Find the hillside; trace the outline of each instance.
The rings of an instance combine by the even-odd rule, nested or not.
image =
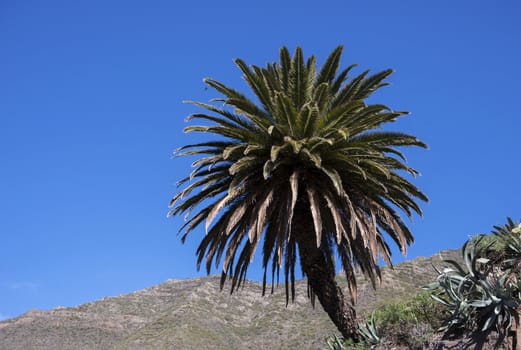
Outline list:
[[[297,282],[296,302],[285,305],[284,286],[279,286],[273,295],[261,296],[261,284],[249,281],[243,289],[231,295],[225,290],[219,291],[219,277],[213,276],[184,280],[170,280],[158,285],[128,294],[105,298],[75,307],[59,308],[47,311],[34,310],[15,318],[0,322],[0,350],[89,350],[206,349],[325,349],[324,337],[336,333],[336,329],[319,305],[313,310],[307,297],[305,280]],[[432,265],[442,266],[441,258],[459,259],[459,251],[445,251],[429,258],[421,257],[395,266],[394,270],[384,267],[382,283],[375,292],[363,278],[359,278],[359,313],[364,313],[376,305],[394,299],[400,299],[417,293],[420,287],[436,277]]]

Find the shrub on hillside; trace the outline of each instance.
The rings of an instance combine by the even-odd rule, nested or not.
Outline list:
[[[422,349],[429,341],[437,329],[441,326],[443,319],[443,307],[432,299],[430,298],[429,293],[423,292],[408,300],[383,304],[377,307],[368,319],[359,324],[359,332],[363,341],[362,343],[357,344],[334,337],[328,337],[327,342],[330,350],[355,350],[378,349],[385,349],[392,345],[406,346],[409,349]]]

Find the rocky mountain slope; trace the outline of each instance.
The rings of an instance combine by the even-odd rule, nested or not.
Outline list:
[[[231,295],[226,290],[220,291],[218,276],[185,280],[170,280],[158,285],[132,293],[103,299],[75,307],[54,309],[47,311],[34,310],[15,318],[0,322],[0,350],[93,350],[220,349],[325,349],[325,336],[337,333],[335,328],[319,304],[313,309],[307,297],[305,281],[298,281],[295,302],[286,306],[284,289],[282,285],[271,295],[261,296],[261,284],[248,281],[243,289]],[[359,313],[366,312],[380,303],[413,295],[419,291],[419,287],[431,281],[436,276],[432,265],[441,266],[444,258],[459,259],[459,251],[445,251],[430,258],[419,258],[396,265],[394,269],[384,268],[382,282],[375,292],[363,278],[359,278]]]

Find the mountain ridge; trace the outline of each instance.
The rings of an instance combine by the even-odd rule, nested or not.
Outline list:
[[[177,280],[168,280],[160,284],[133,292],[104,298],[73,307],[61,307],[46,311],[32,310],[15,318],[0,321],[0,350],[95,350],[198,349],[202,347],[209,349],[291,349],[295,348],[310,349],[325,348],[324,338],[338,332],[319,304],[313,310],[307,297],[307,284],[305,280],[296,281],[296,299],[287,305],[283,285],[271,294],[262,295],[262,285],[257,282],[247,281],[244,287],[230,295],[226,285],[221,292],[218,275]],[[431,281],[436,275],[433,265],[443,266],[442,259],[460,259],[460,252],[456,250],[446,250],[429,257],[420,257],[395,265],[394,269],[382,267],[382,281],[375,291],[361,275],[357,278],[359,294],[357,309],[360,314],[364,314],[379,304],[412,296],[420,291],[419,287]],[[340,274],[338,279],[343,289],[347,287]]]

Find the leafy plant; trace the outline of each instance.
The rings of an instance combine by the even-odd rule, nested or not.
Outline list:
[[[345,340],[344,340],[336,335],[335,335],[327,337],[326,339],[326,343],[328,347],[329,350],[345,350],[346,348]]]
[[[518,323],[518,310],[521,304],[520,294],[519,269],[521,258],[521,238],[516,225],[509,218],[506,226],[494,226],[493,236],[480,235],[467,241],[463,248],[464,267],[452,260],[445,261],[451,265],[438,273],[437,281],[424,288],[432,292],[432,298],[447,308],[449,317],[445,321],[440,329],[449,332],[463,332],[467,331],[487,333],[494,331],[498,333],[498,343],[502,342],[511,328],[514,320]]]
[[[365,342],[355,342],[351,339],[344,339],[334,335],[326,338],[327,350],[371,350],[373,347]]]
[[[511,218],[507,218],[507,223],[502,226],[494,226],[494,231],[492,231],[493,235],[497,238],[501,245],[497,255],[499,255],[502,262],[503,267],[513,269],[512,273],[519,275],[521,263],[521,223],[515,223]]]
[[[356,344],[349,341],[334,338],[333,336],[329,338],[329,344],[337,346],[335,349],[363,349],[386,348],[392,345],[407,346],[408,349],[422,349],[429,341],[437,328],[439,328],[443,320],[444,311],[442,306],[430,297],[430,293],[426,292],[422,292],[409,299],[396,302],[390,302],[383,304],[377,306],[368,319],[358,324],[358,330],[361,342]]]
[[[372,346],[376,345],[380,343],[381,339],[378,333],[374,316],[374,312],[373,312],[369,321],[365,322],[359,323],[358,327],[358,331],[362,338],[364,342]]]
[[[388,345],[392,344],[406,346],[410,349],[422,349],[424,345],[428,343],[430,338],[436,329],[441,325],[443,312],[440,309],[440,305],[430,298],[429,293],[424,292],[418,294],[411,299],[398,302],[387,303],[378,307],[374,312],[375,323],[378,324],[378,330],[380,338],[380,343]]]

